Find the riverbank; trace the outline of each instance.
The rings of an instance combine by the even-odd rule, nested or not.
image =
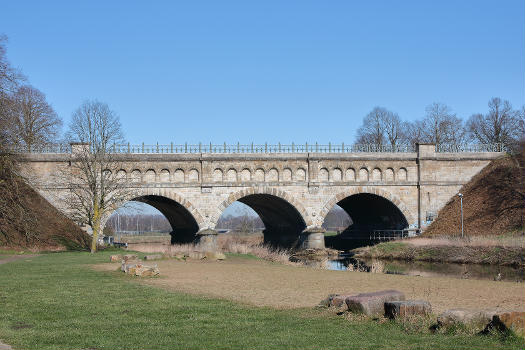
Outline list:
[[[352,250],[355,258],[364,259],[372,259],[393,260],[469,264],[485,264],[518,267],[525,267],[525,248],[523,243],[525,238],[521,236],[504,236],[498,239],[493,237],[489,238],[479,237],[465,239],[441,236],[434,238],[417,238],[398,241],[385,242],[372,246],[359,248]]]
[[[94,253],[64,253],[46,254],[30,259],[24,259],[0,265],[0,282],[2,286],[0,316],[0,339],[16,349],[88,349],[204,349],[333,349],[352,348],[375,349],[394,348],[443,349],[459,348],[470,349],[522,349],[525,341],[516,337],[476,336],[464,334],[432,334],[429,330],[407,329],[405,324],[371,319],[348,319],[311,307],[325,298],[328,291],[347,292],[375,290],[379,286],[366,284],[370,280],[387,280],[389,286],[397,286],[402,280],[421,281],[412,288],[413,282],[402,288],[410,298],[416,295],[423,296],[425,292],[442,299],[440,288],[447,284],[473,295],[463,295],[478,302],[494,287],[494,294],[509,308],[524,306],[523,286],[518,284],[474,281],[462,281],[459,287],[455,281],[438,280],[439,285],[425,285],[427,280],[403,276],[377,276],[356,272],[325,271],[277,264],[247,257],[230,258],[223,262],[162,260],[158,262],[161,273],[160,277],[145,279],[133,278],[116,271],[118,264],[108,263],[111,252]],[[275,308],[260,299],[243,300],[220,293],[211,286],[256,299],[261,293],[267,301],[290,303],[301,302],[306,308]],[[94,264],[107,271],[92,270]],[[439,312],[440,302],[431,300]],[[312,295],[309,288],[317,288],[319,292]],[[494,300],[485,300],[488,305]]]

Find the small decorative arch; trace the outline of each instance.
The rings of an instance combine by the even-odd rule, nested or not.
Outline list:
[[[235,169],[231,168],[227,171],[226,177],[226,181],[229,182],[237,182],[237,171]]]
[[[265,180],[265,171],[261,168],[259,168],[255,170],[254,179],[254,181],[259,182],[264,182]]]
[[[188,174],[188,182],[198,182],[199,180],[199,171],[196,169],[190,169],[189,173]]]
[[[363,167],[359,170],[359,181],[364,182],[368,182],[369,180],[369,172],[367,168]]]
[[[184,183],[185,181],[185,174],[184,170],[179,168],[180,169],[176,169],[174,173],[173,180],[176,183]]]
[[[156,182],[156,174],[155,170],[151,169],[148,169],[145,173],[144,178],[144,182],[148,183],[152,183]]]
[[[399,169],[397,179],[399,181],[407,181],[407,169],[403,167]]]
[[[397,206],[397,207],[405,217],[408,223],[411,224],[416,222],[413,216],[401,199],[389,192],[385,190],[379,188],[373,187],[362,187],[360,186],[355,188],[347,189],[337,194],[327,201],[322,208],[320,213],[320,217],[325,218],[331,208],[336,204],[347,197],[357,194],[365,193],[378,195],[388,200]]]
[[[215,182],[222,182],[223,180],[223,173],[222,169],[217,168],[213,170],[212,181]]]
[[[292,181],[292,170],[289,168],[285,168],[283,171],[282,180],[288,182]]]
[[[141,182],[142,180],[142,175],[140,170],[136,169],[134,169],[131,173],[131,181],[134,182]]]
[[[246,182],[252,181],[251,180],[251,171],[248,169],[246,168],[242,170],[240,175],[241,181]]]
[[[383,181],[382,180],[382,173],[381,169],[377,168],[374,168],[372,171],[372,181],[377,182]]]
[[[271,168],[268,172],[266,180],[268,182],[278,182],[279,180],[279,173],[277,169],[275,168]]]
[[[327,168],[321,168],[319,171],[319,176],[318,174],[319,181],[321,181],[325,182],[329,181],[329,173]]]
[[[162,169],[160,172],[159,177],[159,181],[165,183],[166,183],[170,181],[170,171],[167,169]]]
[[[332,181],[337,182],[343,181],[342,180],[342,170],[339,168],[334,168],[332,174]]]
[[[345,173],[345,177],[346,181],[352,181],[352,182],[356,180],[355,176],[356,174],[354,169],[352,168],[348,168]]]
[[[385,171],[385,181],[388,182],[393,182],[394,180],[394,170],[391,168],[387,168]]]
[[[305,169],[301,168],[298,168],[295,174],[295,180],[298,181],[306,181],[306,173]]]
[[[219,205],[217,210],[211,221],[212,223],[216,224],[224,210],[234,202],[242,198],[250,195],[259,194],[265,194],[274,196],[286,201],[296,209],[301,216],[305,223],[307,227],[312,226],[312,222],[308,213],[301,203],[300,203],[292,196],[288,193],[284,191],[274,188],[266,187],[254,188],[256,187],[243,190],[230,194],[226,200],[225,200]]]
[[[118,180],[119,179],[122,180],[122,179],[126,179],[127,178],[127,174],[126,170],[122,169],[118,170],[118,171],[116,175]]]

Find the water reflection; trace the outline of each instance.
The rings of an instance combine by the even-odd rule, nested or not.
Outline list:
[[[338,259],[332,260],[328,260],[325,264],[325,268],[331,270],[346,270],[370,272],[380,272],[390,274],[398,274],[414,276],[431,277],[451,277],[465,279],[475,279],[496,280],[520,282],[525,282],[525,270],[506,266],[502,266],[471,264],[438,263],[422,262],[386,261],[388,260],[366,260],[356,259],[348,255],[343,254]]]

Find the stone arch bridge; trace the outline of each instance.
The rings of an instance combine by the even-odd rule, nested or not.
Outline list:
[[[371,229],[423,229],[428,222],[459,190],[467,182],[493,159],[504,154],[500,152],[488,152],[484,149],[455,149],[451,152],[436,152],[436,145],[420,144],[414,149],[392,152],[350,151],[344,147],[337,149],[286,149],[280,152],[253,148],[240,152],[229,150],[198,149],[168,149],[146,154],[144,148],[121,153],[117,157],[120,167],[118,171],[132,190],[128,199],[148,203],[163,213],[173,227],[172,242],[190,242],[199,237],[208,244],[213,244],[216,225],[222,212],[236,200],[251,207],[261,218],[266,228],[264,232],[266,241],[281,245],[320,248],[324,247],[323,222],[328,211],[337,203],[349,214],[355,226]],[[53,176],[73,159],[80,145],[73,145],[68,152],[25,153],[20,156],[22,172],[45,198],[67,214],[67,209],[61,205],[68,190],[64,185],[53,181]]]

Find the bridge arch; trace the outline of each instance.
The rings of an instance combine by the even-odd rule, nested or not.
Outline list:
[[[160,211],[166,218],[169,222],[172,228],[171,237],[172,243],[189,243],[195,240],[197,232],[205,227],[205,221],[199,211],[189,201],[173,191],[165,190],[158,188],[138,188],[130,193],[123,199],[123,203],[134,201],[148,204]],[[116,209],[107,213],[102,222],[102,227],[104,227],[107,221]]]
[[[216,213],[213,217],[212,222],[216,225],[221,215],[225,209],[235,202],[238,201],[252,208],[259,216],[265,226],[264,235],[265,242],[271,245],[287,247],[293,247],[297,242],[301,233],[312,223],[308,214],[304,207],[289,194],[285,191],[274,188],[263,187],[245,189],[231,194],[219,205]]]
[[[349,198],[353,197],[357,199],[362,199],[368,201],[371,206],[374,200],[376,205],[388,207],[384,211],[389,211],[392,218],[389,218],[393,221],[396,221],[396,224],[391,224],[397,228],[407,228],[411,223],[415,223],[414,217],[402,200],[390,192],[380,188],[374,187],[357,187],[355,188],[347,189],[335,195],[326,202],[319,213],[320,218],[324,220],[329,211],[337,204],[347,211],[354,222],[358,222],[359,218],[352,216],[348,209],[353,205],[349,202],[345,203]],[[360,198],[354,197],[361,194]],[[364,207],[362,209],[364,210],[369,209]]]

